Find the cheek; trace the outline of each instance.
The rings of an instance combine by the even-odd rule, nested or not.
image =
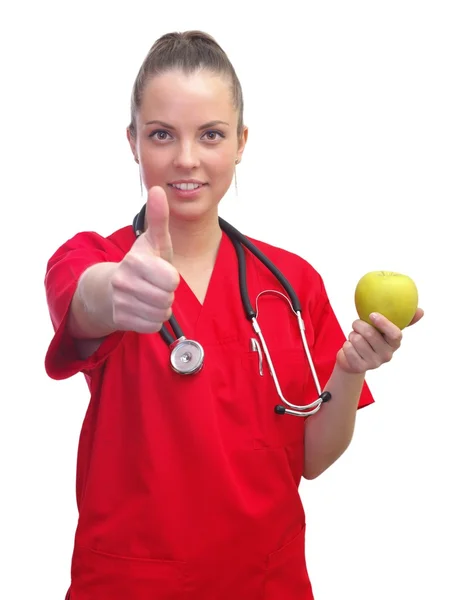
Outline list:
[[[214,174],[216,178],[228,184],[231,182],[234,176],[235,170],[236,151],[231,148],[227,148],[221,152],[216,153],[213,157],[210,156],[208,162],[204,159],[203,165],[209,164],[210,176]]]
[[[217,169],[214,174],[210,174],[214,182],[214,188],[218,191],[220,195],[223,195],[232,183],[234,176],[235,170],[234,160],[230,164],[229,159],[227,162],[220,165],[219,172]]]
[[[142,151],[140,158],[140,168],[142,180],[145,186],[148,188],[154,185],[159,184],[166,179],[167,166],[167,160],[165,154],[162,152],[160,157],[155,152],[146,151]]]
[[[211,151],[204,149],[200,157],[200,166],[198,169],[202,175],[207,176],[214,181],[215,187],[222,188],[228,187],[232,182],[235,171],[235,161],[237,152],[234,147],[228,146],[215,151]],[[171,146],[168,153],[166,148],[157,149],[144,146],[141,150],[140,157],[140,167],[143,184],[148,188],[154,185],[162,183],[168,179],[171,171],[174,172],[173,162],[174,156]]]
[[[236,153],[228,146],[218,149],[213,152],[211,151],[204,153],[201,158],[202,164],[211,166],[218,171],[225,172],[234,169],[234,161],[236,157]]]

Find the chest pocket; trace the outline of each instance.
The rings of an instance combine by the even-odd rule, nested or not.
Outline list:
[[[282,394],[288,402],[300,406],[316,399],[318,393],[315,389],[315,398],[308,399],[309,380],[311,373],[299,331],[297,318],[285,299],[273,296],[266,303],[263,296],[259,305],[258,323],[261,328]],[[254,335],[255,340],[259,342],[260,352],[251,349],[250,338],[248,351],[243,354],[242,363],[244,372],[241,383],[243,393],[249,397],[252,409],[253,444],[255,448],[269,448],[282,447],[303,440],[305,425],[305,418],[291,415],[279,415],[275,413],[275,406],[283,403],[279,396],[271,371],[258,337]],[[313,342],[311,330],[306,335],[309,346]]]
[[[260,369],[258,352],[247,352],[243,357],[243,368],[245,372],[241,382],[242,390],[249,397],[253,416],[251,426],[253,430],[253,444],[255,448],[270,448],[281,447],[303,440],[305,418],[288,415],[279,415],[275,413],[275,406],[283,403],[279,396],[268,363],[263,355],[262,370]],[[287,350],[271,351],[271,357],[281,391],[285,399],[292,404],[301,405],[303,402],[305,386],[309,369],[303,349],[299,351],[293,350]]]

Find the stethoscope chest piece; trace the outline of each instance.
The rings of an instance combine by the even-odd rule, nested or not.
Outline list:
[[[181,337],[170,346],[171,350],[170,361],[172,367],[174,371],[180,374],[190,375],[199,372],[202,368],[204,360],[204,349],[198,342]]]
[[[252,324],[252,328],[259,339],[251,338],[252,350],[257,351],[259,358],[259,375],[263,376],[263,355],[268,365],[275,385],[277,394],[283,404],[275,406],[275,413],[279,415],[291,415],[301,417],[307,417],[319,411],[322,404],[332,399],[329,390],[322,393],[305,333],[305,325],[302,315],[302,309],[298,298],[290,283],[276,266],[246,237],[220,217],[219,221],[221,229],[228,235],[236,251],[238,262],[239,285],[241,297],[246,317]],[[298,322],[302,343],[318,396],[314,402],[306,405],[291,404],[284,396],[265,341],[263,333],[257,321],[258,312],[257,303],[260,296],[266,293],[276,294],[283,297],[288,303]],[[204,349],[198,342],[186,338],[173,313],[168,320],[174,335],[165,327],[160,327],[159,334],[170,349],[170,361],[172,370],[181,375],[191,375],[201,371],[204,361]],[[249,298],[246,277],[246,257],[244,251],[245,246],[277,279],[286,292],[287,296],[278,290],[265,290],[257,296],[255,310]],[[137,238],[144,229],[146,204],[134,219],[133,226]]]

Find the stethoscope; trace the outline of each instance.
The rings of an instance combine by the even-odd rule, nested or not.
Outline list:
[[[246,317],[252,324],[253,328],[259,339],[260,344],[255,338],[251,338],[251,349],[257,351],[259,358],[259,373],[263,376],[262,363],[262,348],[272,376],[279,397],[286,406],[276,405],[274,411],[280,415],[288,414],[295,416],[306,417],[316,413],[320,409],[321,404],[331,399],[331,394],[327,391],[322,392],[313,363],[305,334],[305,327],[301,314],[301,306],[295,292],[289,282],[281,272],[251,241],[223,219],[219,217],[219,224],[222,230],[227,234],[233,245],[237,255],[238,263],[240,293]],[[318,394],[317,400],[305,406],[297,405],[288,402],[282,392],[264,337],[257,320],[258,312],[258,298],[265,293],[271,293],[281,296],[288,302],[291,309],[297,318],[301,337],[307,359]],[[172,369],[179,374],[190,375],[197,373],[203,368],[204,360],[204,350],[201,344],[194,340],[187,339],[173,314],[169,320],[170,326],[177,339],[175,339],[163,325],[159,332],[161,337],[170,348],[170,361]],[[252,307],[247,290],[246,263],[243,245],[268,268],[281,284],[287,293],[288,297],[275,290],[267,290],[260,293],[256,300],[256,310]],[[146,204],[134,218],[133,227],[136,237],[140,236],[144,230]]]

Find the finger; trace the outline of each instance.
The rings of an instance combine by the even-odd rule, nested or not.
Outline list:
[[[151,305],[136,299],[124,298],[118,299],[114,307],[114,319],[119,322],[147,322],[149,327],[156,324],[157,330],[160,324],[169,319],[172,313],[171,306],[164,305],[159,307]]]
[[[421,308],[417,308],[416,312],[412,320],[409,324],[408,326],[414,325],[416,323],[420,320],[421,320],[424,315],[424,310]]]
[[[163,323],[167,321],[169,317],[163,319],[158,322],[156,321],[151,321],[138,316],[132,317],[129,316],[125,325],[121,325],[121,330],[126,331],[133,331],[139,333],[158,333],[162,327]],[[121,323],[116,317],[115,322],[117,323]]]
[[[161,187],[156,186],[151,188],[148,193],[146,209],[146,229],[143,235],[155,254],[172,263],[172,244],[169,229],[169,210],[167,198],[165,192]]]
[[[157,287],[145,281],[140,281],[136,287],[132,294],[136,301],[157,309],[169,309],[173,304],[175,296],[174,292],[171,292]]]
[[[391,357],[396,347],[399,347],[396,341],[391,344],[390,345],[384,335],[374,327],[361,320],[356,320],[353,324],[353,330],[358,334],[363,337],[372,349],[379,357],[383,362],[387,362]]]
[[[129,252],[123,260],[124,270],[117,272],[113,282],[114,287],[133,296],[136,295],[136,290],[142,290],[142,296],[146,294],[145,289],[151,289],[146,286],[150,284],[158,290],[162,290],[166,292],[174,292],[178,286],[180,281],[180,277],[176,268],[161,257],[151,256],[146,253],[138,252]]]
[[[344,354],[346,361],[352,372],[357,373],[362,373],[368,370],[367,364],[364,360],[358,353],[351,343],[352,342],[346,341],[343,345],[342,350]]]
[[[353,331],[348,337],[348,340],[356,351],[359,356],[368,364],[373,364],[382,362],[377,353],[365,338],[360,334]],[[389,347],[386,343],[387,348],[389,349]]]
[[[371,313],[370,318],[375,327],[382,333],[385,339],[392,347],[397,348],[400,346],[402,338],[402,331],[394,324],[385,317],[379,313]]]

